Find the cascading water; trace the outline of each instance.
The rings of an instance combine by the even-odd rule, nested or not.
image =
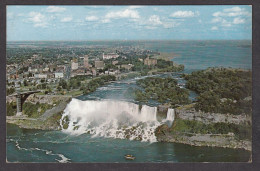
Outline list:
[[[174,109],[168,108],[166,120],[165,118],[162,122],[166,123],[169,127],[171,127],[174,120],[175,113]]]
[[[83,101],[76,99],[72,99],[72,101],[68,104],[60,121],[60,124],[63,131],[66,132],[77,135],[85,133],[89,133],[95,136],[111,137],[115,138],[135,140],[139,140],[152,142],[156,142],[155,130],[161,123],[157,121],[156,116],[157,111],[157,107],[152,107],[143,105],[140,111],[139,109],[139,105],[133,103],[121,101],[111,101],[107,100],[97,101]]]
[[[167,112],[167,116],[166,120],[171,121],[173,122],[174,120],[174,109],[169,108]]]
[[[151,107],[144,104],[140,110],[139,105],[132,103],[128,102],[111,100],[93,101],[82,101],[77,99],[73,99],[67,106],[64,112],[60,121],[60,125],[63,131],[72,134],[79,135],[85,133],[89,133],[95,136],[111,137],[115,138],[135,140],[139,140],[152,142],[156,142],[155,130],[159,125],[167,123],[170,128],[174,119],[174,109],[168,109],[167,113],[167,117],[161,122],[157,121],[157,107]]]

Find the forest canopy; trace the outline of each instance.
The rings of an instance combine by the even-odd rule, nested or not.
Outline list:
[[[188,75],[182,75],[187,80],[186,87],[187,88],[194,91],[199,94],[195,107],[196,110],[201,110],[205,112],[225,113],[236,114],[246,114],[251,115],[252,109],[252,73],[253,72],[239,69],[223,68],[207,68],[209,69],[199,71],[195,71]]]
[[[189,91],[185,89],[180,88],[177,84],[177,82],[174,78],[170,78],[149,77],[136,81],[137,85],[142,89],[134,89],[133,91],[135,100],[146,103],[149,100],[155,100],[159,102],[160,103],[169,103],[173,106],[171,107],[176,107],[177,105],[181,105],[190,103],[189,96]]]

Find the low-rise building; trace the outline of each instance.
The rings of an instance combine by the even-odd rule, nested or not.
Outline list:
[[[47,74],[34,74],[34,78],[42,79],[46,79],[47,78]]]
[[[120,68],[125,68],[125,69],[129,70],[134,66],[131,64],[125,64],[120,66],[122,67]]]
[[[71,70],[77,70],[79,65],[77,61],[76,60],[72,60],[71,63]]]
[[[43,70],[43,72],[48,72],[49,70],[48,66],[47,68],[46,66]]]
[[[89,69],[89,64],[88,55],[84,55],[84,67],[87,69]]]
[[[114,65],[118,64],[118,63],[117,59],[116,61],[112,61],[113,66]]]
[[[34,73],[38,72],[38,69],[37,68],[33,68],[29,67],[28,70],[30,72]]]
[[[138,58],[139,61],[142,62],[143,62],[143,59],[142,58]]]
[[[97,74],[96,68],[91,68],[92,74],[92,76],[96,76]]]
[[[104,67],[104,61],[95,61],[95,68],[99,69],[103,69]]]
[[[103,52],[103,58],[104,60],[109,59],[115,59],[119,57],[119,55],[115,53],[111,53],[105,54]]]
[[[55,78],[63,78],[64,76],[65,75],[61,72],[55,72]]]
[[[153,66],[157,64],[157,59],[150,59],[149,57],[144,60],[144,65]]]

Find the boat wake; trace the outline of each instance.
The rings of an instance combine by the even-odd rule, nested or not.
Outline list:
[[[61,159],[54,159],[60,163],[69,163],[69,160],[71,159],[69,159],[62,154],[58,154],[51,152],[53,151],[37,148],[25,148],[21,147],[18,141],[19,140],[9,140],[11,141],[15,141],[15,146],[16,146],[18,150],[31,151],[41,151],[45,152],[46,155],[50,155],[57,156]]]

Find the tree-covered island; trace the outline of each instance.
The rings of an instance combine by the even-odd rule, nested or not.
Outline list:
[[[221,68],[208,68],[207,70],[203,70],[194,72],[189,75],[184,75],[184,78],[187,80],[186,87],[187,88],[194,91],[199,95],[196,102],[195,107],[196,110],[201,110],[205,112],[210,112],[228,114],[226,113],[235,114],[244,114],[251,115],[252,111],[252,73],[253,72],[239,69]]]
[[[176,80],[170,77],[166,78],[152,77],[147,77],[147,78],[139,80],[135,83],[140,87],[140,89],[136,88],[137,89],[129,88],[128,91],[133,95],[135,100],[141,102],[145,103],[149,101],[150,100],[154,100],[159,102],[160,103],[169,103],[172,107],[176,107],[178,105],[182,105],[190,103],[189,96],[189,92],[187,89],[183,89],[179,87]]]
[[[175,108],[175,119],[173,124],[170,128],[165,124],[157,128],[156,134],[159,141],[177,142],[199,146],[216,146],[234,148],[241,148],[251,150],[252,130],[251,118],[252,110],[252,82],[251,71],[239,69],[225,68],[207,68],[209,69],[197,71],[181,76],[186,79],[186,88],[190,90],[195,91],[198,95],[197,100],[193,103]]]

